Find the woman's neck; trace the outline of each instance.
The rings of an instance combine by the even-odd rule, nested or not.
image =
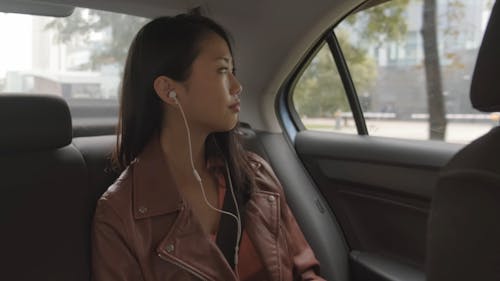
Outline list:
[[[160,133],[160,140],[164,158],[173,173],[176,180],[183,184],[192,182],[195,180],[192,169],[188,137],[184,121],[182,120],[169,120],[175,122],[166,122]],[[208,135],[190,124],[189,124],[191,144],[192,158],[194,165],[200,176],[207,173],[206,169],[205,148],[205,141]]]

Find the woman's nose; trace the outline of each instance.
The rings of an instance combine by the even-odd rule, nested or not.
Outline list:
[[[231,89],[231,95],[241,95],[242,90],[242,86],[236,77],[233,74],[233,81]]]

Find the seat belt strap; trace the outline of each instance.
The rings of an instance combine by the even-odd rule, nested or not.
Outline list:
[[[221,214],[218,232],[217,231],[216,243],[226,259],[229,264],[233,270],[235,269],[234,260],[235,248],[237,237],[237,225],[236,220],[232,217],[225,214]],[[226,192],[225,192],[222,210],[229,212],[236,215],[236,210],[229,185],[227,177],[225,177],[226,181]],[[243,223],[244,209],[239,199],[236,195],[239,206],[239,209],[241,213],[242,233],[243,233],[244,224]],[[241,244],[241,238],[240,241]]]

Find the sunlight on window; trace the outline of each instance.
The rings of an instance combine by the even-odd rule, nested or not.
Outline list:
[[[423,23],[424,2],[417,0],[393,0],[349,16],[338,25],[334,30],[346,61],[364,114],[369,135],[378,136],[422,140],[430,139],[458,143],[467,143],[487,132],[494,126],[499,125],[499,113],[487,114],[473,109],[469,99],[469,89],[476,59],[487,20],[491,11],[491,2],[487,0],[468,1],[462,0],[436,0],[436,23],[432,25]],[[327,57],[320,52],[299,80],[294,95],[295,107],[307,129],[357,133],[352,128],[353,121],[351,112],[346,112],[345,105],[339,98],[340,86],[334,83],[339,80],[338,73],[329,69],[311,68],[315,65],[325,65]],[[437,44],[424,44],[431,36],[421,31],[435,29]],[[430,57],[439,59],[425,60],[426,54]],[[425,75],[428,73],[438,73],[439,75]],[[331,114],[336,110],[340,110],[339,114]]]
[[[23,15],[0,13],[0,33],[3,39],[0,45],[0,71],[0,79],[5,79],[6,71],[30,70],[32,66],[32,35],[31,37],[32,31],[31,17]]]
[[[77,99],[103,99],[116,100],[124,64],[129,45],[137,31],[148,19],[120,14],[87,9],[75,9],[74,13],[66,18],[58,18],[24,15],[0,13],[0,37],[9,39],[3,41],[0,48],[0,92],[35,93],[59,95],[68,100]]]

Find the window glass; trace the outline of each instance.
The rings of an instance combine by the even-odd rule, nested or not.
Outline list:
[[[66,18],[57,18],[14,14],[0,13],[0,36],[4,39],[0,45],[0,92],[33,93],[51,94],[61,96],[69,101],[76,100],[106,100],[113,104],[117,104],[118,91],[124,64],[130,43],[138,30],[148,19],[121,14],[77,8],[72,15]]]
[[[362,63],[354,56],[345,55],[346,60],[364,111],[369,134],[373,136],[382,136],[415,139],[434,139],[457,143],[467,143],[485,133],[498,123],[499,115],[482,113],[473,109],[469,99],[470,82],[477,54],[492,6],[492,0],[440,0],[432,1],[410,0],[393,0],[349,16],[333,30],[343,46],[356,46],[358,52],[367,57]],[[424,11],[434,10],[436,15],[435,25],[431,20],[423,20]],[[428,6],[424,10],[424,2],[435,2],[436,6]],[[436,42],[432,41],[432,31],[435,31]]]
[[[346,133],[357,134],[356,126],[352,118],[352,114],[350,110],[345,91],[328,45],[325,42],[323,45],[312,59],[304,70],[297,82],[294,88],[292,98],[294,106],[305,128],[310,130],[331,131]]]

